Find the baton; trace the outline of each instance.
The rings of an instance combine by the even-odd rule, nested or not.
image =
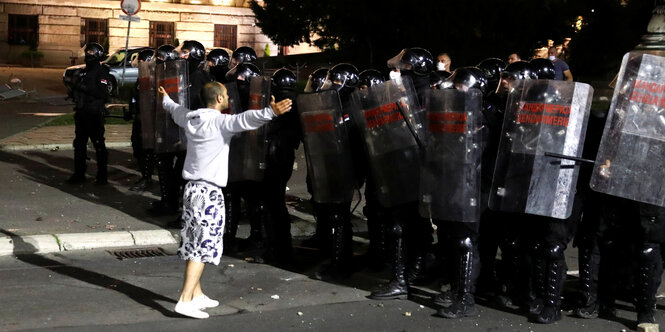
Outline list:
[[[549,152],[545,152],[544,155],[550,157],[551,157],[568,160],[577,161],[577,162],[595,164],[595,160],[591,160],[572,156],[569,156],[561,154]]]
[[[408,120],[408,118],[406,114],[399,101],[395,102],[395,103],[399,111],[407,125],[418,146],[421,150],[424,148],[423,144],[420,139],[412,125]]]

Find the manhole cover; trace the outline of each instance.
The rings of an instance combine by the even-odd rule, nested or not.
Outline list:
[[[169,254],[165,252],[162,248],[145,248],[141,249],[132,249],[110,250],[106,251],[116,258],[120,260],[127,259],[132,259],[153,257],[162,256],[168,256]]]

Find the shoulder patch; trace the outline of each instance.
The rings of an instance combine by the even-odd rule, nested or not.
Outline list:
[[[100,78],[100,83],[103,84],[108,85],[108,80],[103,78],[101,80]]]

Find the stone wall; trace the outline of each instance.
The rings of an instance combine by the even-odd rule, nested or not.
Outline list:
[[[125,47],[128,22],[120,20],[119,16],[124,14],[119,7],[120,1],[96,0],[0,0],[0,63],[16,63],[20,54],[26,47],[7,44],[8,14],[39,15],[39,49],[46,54],[44,64],[54,66],[66,66],[70,64],[70,57],[78,55],[80,48],[80,34],[81,18],[99,18],[108,20],[109,34],[109,48],[113,50]],[[206,48],[214,48],[214,24],[229,24],[238,26],[237,46],[245,45],[253,47],[259,56],[263,55],[266,43],[270,45],[272,55],[278,54],[278,48],[254,24],[255,20],[251,9],[246,8],[246,1],[226,1],[217,3],[232,3],[232,5],[203,5],[151,2],[143,0],[140,12],[136,15],[142,20],[138,23],[132,21],[129,46],[149,46],[149,21],[175,22],[175,37],[182,41],[189,39],[199,40]],[[215,3],[213,0],[201,3]]]

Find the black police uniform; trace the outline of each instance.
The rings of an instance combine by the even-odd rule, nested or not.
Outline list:
[[[88,138],[92,141],[96,152],[97,168],[96,182],[102,184],[107,183],[107,172],[108,152],[105,145],[104,129],[104,121],[105,105],[109,98],[109,88],[112,79],[107,65],[100,64],[99,59],[94,59],[86,62],[86,66],[73,91],[75,116],[75,137],[73,144],[75,150],[74,163],[74,172],[69,182],[82,182],[85,178]]]

